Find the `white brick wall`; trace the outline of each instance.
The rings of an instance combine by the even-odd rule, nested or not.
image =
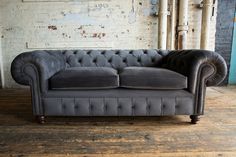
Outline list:
[[[71,2],[22,2],[22,0],[0,0],[0,16],[3,18],[0,22],[2,26],[1,36],[2,42],[2,57],[5,87],[20,87],[12,79],[10,75],[10,65],[14,57],[21,52],[37,49],[77,49],[81,48],[114,49],[134,49],[157,48],[157,24],[158,18],[151,15],[156,6],[150,3],[154,0],[78,0]],[[195,3],[199,3],[200,0],[191,0],[189,6],[189,39],[187,47],[190,48],[199,48],[201,16],[201,9],[196,9]],[[214,42],[215,22],[212,22],[212,31],[211,46],[214,50]],[[30,0],[34,1],[38,0]]]

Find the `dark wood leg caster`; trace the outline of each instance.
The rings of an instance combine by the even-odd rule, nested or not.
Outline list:
[[[36,119],[38,123],[43,124],[45,123],[45,116],[36,116]]]
[[[193,124],[197,124],[197,123],[200,119],[198,115],[190,115],[192,125]]]

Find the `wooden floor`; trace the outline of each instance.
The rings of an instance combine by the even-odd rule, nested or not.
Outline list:
[[[106,157],[111,156],[113,157],[122,156],[126,157],[131,156],[158,156],[171,157],[175,156],[179,157],[186,156],[196,157],[207,156],[223,156],[236,157],[236,87],[232,87],[208,88],[205,111],[205,115],[201,117],[200,122],[196,125],[191,125],[189,117],[185,116],[141,118],[54,118],[48,118],[46,124],[42,125],[35,123],[34,118],[31,113],[30,94],[27,89],[22,90],[0,90],[0,156],[6,157],[9,156],[15,157],[36,156],[59,156],[57,157],[72,156],[97,157],[102,156]]]

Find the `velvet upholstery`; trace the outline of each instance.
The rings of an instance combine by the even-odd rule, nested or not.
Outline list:
[[[188,86],[187,90],[195,95],[195,108],[194,110],[196,115],[205,113],[204,112],[204,104],[206,88],[208,86],[215,86],[221,83],[226,76],[227,72],[227,67],[226,63],[222,57],[218,54],[217,53],[205,50],[179,50],[175,51],[170,51],[168,55],[164,58],[163,57],[163,62],[162,67],[165,68],[169,69],[184,75],[188,77]]]
[[[120,73],[120,86],[123,87],[129,88],[144,89],[182,89],[187,88],[187,77],[173,71],[167,69],[152,67],[125,67]]]
[[[179,115],[183,114],[190,115],[200,115],[204,113],[204,101],[206,86],[212,86],[217,85],[225,78],[227,71],[226,63],[220,55],[214,52],[202,50],[182,50],[180,51],[146,50],[59,50],[42,50],[23,53],[17,56],[12,63],[11,68],[12,75],[15,81],[21,84],[31,86],[33,113],[34,115],[79,116],[148,116],[171,115]],[[99,74],[98,70],[95,72],[96,67],[113,68],[112,70],[102,71],[100,76],[108,75],[117,78],[105,82],[118,88],[111,89],[79,89],[78,86],[95,87],[93,86],[105,87],[103,80],[91,80],[94,74]],[[149,85],[153,86],[158,84],[161,89],[132,89],[119,87],[127,82],[131,83],[132,79],[121,80],[130,73],[137,75],[137,67],[144,69],[151,67],[149,72],[141,70],[140,77],[133,77],[133,84],[143,87]],[[89,79],[80,81],[76,81],[79,75],[75,75],[79,71],[73,72],[68,71],[79,68],[84,69],[81,71],[88,71],[91,75],[86,74]],[[65,83],[71,87],[75,87],[78,89],[53,89],[52,86],[63,87]],[[162,68],[161,74],[166,77],[166,80],[160,80],[152,78],[154,76],[159,76],[160,68]],[[167,80],[172,77],[178,78],[175,83],[171,84]],[[56,79],[60,80],[62,77],[64,81],[56,83]],[[146,79],[151,81],[139,82]],[[127,72],[124,68],[130,67]],[[73,78],[71,83],[69,77]],[[93,67],[93,70],[87,70]],[[116,70],[119,75],[116,74]]]
[[[116,70],[112,68],[104,67],[71,67],[73,68],[68,68],[59,72],[50,78],[50,85],[51,89],[97,89],[110,88],[114,88],[119,87],[119,77]]]
[[[49,115],[58,116],[62,115],[65,116],[146,116],[169,115],[186,115],[194,113],[193,95],[188,92],[183,90],[159,91],[154,90],[126,89],[119,88],[117,89],[107,89],[97,90],[69,91],[64,94],[65,91],[50,91],[43,99],[42,104],[45,110],[45,115]]]

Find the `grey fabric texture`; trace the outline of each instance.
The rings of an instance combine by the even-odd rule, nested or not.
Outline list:
[[[120,77],[120,86],[123,87],[129,88],[146,89],[182,89],[187,88],[187,77],[173,71],[167,69],[151,67],[126,67],[121,71],[119,75]]]
[[[12,76],[16,82],[23,85],[38,84],[40,92],[45,92],[48,88],[48,79],[56,73],[63,69],[65,69],[66,65],[66,64],[60,53],[50,51],[38,50],[39,51],[30,52],[26,52],[19,55],[14,59],[11,65],[11,72]],[[27,68],[28,69],[30,68],[33,70],[29,70],[32,72],[27,72]]]
[[[197,84],[198,79],[200,79],[204,76],[197,76],[202,74],[201,73],[201,72],[205,67],[209,69],[209,74],[207,71],[205,74],[210,75],[207,79],[205,83],[208,86],[215,86],[222,82],[225,77],[227,73],[227,68],[225,60],[218,54],[214,52],[205,50],[181,50],[177,51],[170,51],[167,56],[163,58],[163,63],[161,67],[172,70],[181,74],[188,77],[188,88],[190,92],[195,93],[196,89],[198,85]]]
[[[162,67],[165,68],[169,69],[184,75],[184,76],[188,77],[188,86],[187,90],[195,95],[195,107],[194,112],[195,110],[195,115],[203,114],[204,112],[204,102],[205,98],[206,86],[215,86],[222,82],[226,76],[227,74],[227,68],[225,60],[218,54],[214,52],[205,50],[180,50],[176,51],[170,51],[170,52],[164,59],[163,57]]]
[[[119,87],[121,88],[109,89],[97,89],[91,90],[87,89],[79,90],[50,90],[46,93],[41,96],[46,98],[55,97],[63,97],[67,98],[78,97],[80,98],[85,97],[101,98],[110,97],[169,97],[193,97],[194,95],[185,90],[162,90],[142,89],[137,89],[123,88]]]
[[[111,88],[115,88],[119,87],[119,77],[116,70],[112,68],[104,67],[71,67],[73,68],[68,68],[59,72],[52,77],[50,79],[50,85],[51,89],[96,89]]]
[[[206,86],[211,86],[219,84],[225,78],[227,71],[226,63],[220,55],[214,52],[202,50],[162,51],[164,50],[49,50],[42,50],[38,51],[26,52],[17,56],[12,63],[11,68],[12,76],[16,82],[25,85],[30,85],[31,89],[32,97],[33,115],[43,115],[90,116],[124,116],[122,115],[135,116],[143,115],[147,116],[184,114],[199,115],[204,114],[204,103]],[[167,69],[173,71],[171,77],[175,71],[176,77],[187,79],[187,86],[181,87],[181,89],[151,89],[147,90],[139,89],[127,89],[123,88],[109,89],[94,89],[90,90],[84,89],[60,89],[55,90],[48,88],[54,83],[53,79],[57,77],[65,77],[69,74],[62,75],[62,73],[72,68],[87,68],[90,67],[101,67],[114,68],[107,73],[112,74],[116,69],[120,74],[125,67],[150,67]],[[72,80],[76,80],[78,75],[71,73]],[[79,85],[73,81],[75,86],[82,86],[81,81]],[[91,87],[96,85],[91,85],[85,81],[86,85]],[[155,74],[150,72],[147,78]],[[138,78],[134,78],[135,83],[140,86],[140,84],[135,82]],[[64,82],[55,84],[62,86]],[[102,87],[106,86],[100,81]],[[174,85],[180,88],[178,83]],[[115,84],[112,80],[110,84]],[[117,80],[116,86],[119,85]],[[144,86],[148,85],[144,83]]]
[[[124,67],[133,66],[149,66],[154,67],[161,64],[161,59],[162,61],[163,56],[167,55],[168,51],[159,50],[155,50],[149,49],[151,50],[74,50],[76,51],[72,50],[63,51],[61,52],[64,59],[67,67],[111,67],[115,69],[120,70],[124,68]]]
[[[44,105],[45,115],[64,116],[150,116],[173,115],[188,115],[194,113],[194,102],[193,104],[194,97],[192,94],[184,90],[154,90],[132,89],[128,89],[119,88],[115,89],[89,90],[70,90],[65,92],[64,90],[51,90],[46,94],[44,96],[42,104]]]

